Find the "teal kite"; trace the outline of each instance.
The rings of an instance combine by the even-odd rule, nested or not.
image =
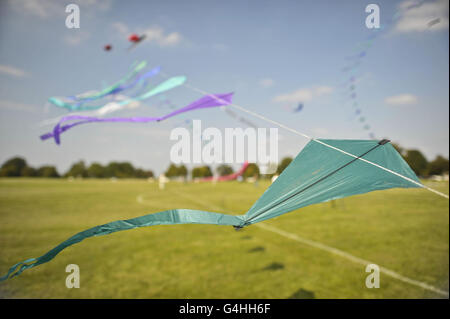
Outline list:
[[[85,239],[95,236],[101,236],[120,231],[149,226],[160,225],[185,224],[209,224],[233,226],[238,229],[266,220],[273,218],[306,206],[358,194],[398,187],[403,188],[423,187],[418,178],[388,140],[375,141],[371,140],[338,140],[312,139],[275,181],[244,215],[237,216],[218,213],[186,209],[175,209],[146,215],[132,219],[115,221],[94,227],[74,235],[40,257],[28,259],[11,267],[5,276],[0,277],[0,281],[17,276],[25,270],[48,262],[64,249]]]

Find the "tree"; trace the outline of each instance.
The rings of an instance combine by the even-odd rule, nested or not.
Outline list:
[[[406,150],[405,153],[404,158],[405,160],[414,172],[419,176],[424,176],[427,174],[426,169],[427,171],[428,162],[427,160],[422,153],[418,150],[417,150],[411,149],[413,150]]]
[[[441,175],[449,172],[449,160],[439,155],[436,158],[428,164],[427,171],[428,175]]]
[[[68,176],[77,177],[86,177],[88,176],[87,171],[83,160],[78,162],[74,163],[69,170],[65,175],[65,176],[70,177]]]
[[[59,174],[54,166],[41,166],[37,171],[37,176],[43,177],[46,178],[55,178],[60,177]]]
[[[259,178],[259,167],[254,163],[250,163],[247,167],[243,174],[243,176],[244,178],[255,177]]]
[[[221,164],[223,165],[218,166],[216,170],[220,177],[221,176],[225,176],[233,174],[233,170],[231,166],[225,164]]]
[[[92,163],[87,170],[87,176],[93,178],[102,178],[106,177],[105,174],[105,169],[101,164],[97,163]]]
[[[179,176],[179,171],[178,167],[175,164],[171,164],[167,170],[166,169],[165,176],[169,178],[173,178]]]
[[[21,176],[22,171],[27,165],[26,161],[23,158],[19,157],[15,157],[6,161],[2,166],[0,170],[0,176],[5,177],[16,177]]]
[[[119,170],[117,176],[118,177],[126,178],[130,178],[135,176],[135,169],[131,163],[127,162],[122,162],[121,164],[120,162],[118,166]]]
[[[131,163],[125,162],[110,162],[105,168],[105,176],[108,177],[126,178],[130,178],[135,177],[135,170]]]
[[[212,172],[209,166],[203,166],[200,168],[202,177],[209,177],[213,176]]]
[[[293,159],[290,157],[285,157],[285,159],[284,157],[279,165],[278,164],[277,173],[278,175],[282,173],[287,166],[291,163]]]
[[[184,178],[188,175],[188,171],[185,165],[180,165],[178,168],[178,176],[184,177]]]
[[[27,166],[25,166],[21,171],[21,176],[26,177],[35,177],[37,175],[37,171],[33,167]]]
[[[153,178],[154,176],[153,172],[151,170],[147,171],[146,171],[142,169],[136,169],[135,172],[135,177],[140,178]]]
[[[209,166],[200,166],[202,167],[197,167],[192,170],[192,177],[193,179],[198,178],[210,177],[213,176],[212,172]]]
[[[194,168],[193,168],[191,172],[192,176],[192,179],[198,178],[202,177],[200,175],[200,167],[196,167]]]

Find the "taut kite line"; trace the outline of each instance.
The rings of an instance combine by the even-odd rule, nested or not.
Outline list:
[[[237,216],[218,213],[186,209],[175,209],[146,215],[132,219],[115,221],[94,227],[76,234],[69,238],[38,258],[32,258],[16,264],[10,268],[6,275],[0,277],[0,281],[17,276],[27,269],[32,268],[52,260],[59,252],[68,247],[90,237],[106,235],[112,233],[146,226],[180,224],[209,224],[233,226],[238,229],[281,215],[306,206],[331,200],[373,191],[399,187],[404,188],[419,188],[420,181],[401,156],[387,140],[376,141],[368,140],[316,140],[309,142],[284,171],[244,215]],[[369,161],[408,178],[409,180],[386,171],[381,171]],[[347,153],[337,152],[326,145],[343,150]],[[355,157],[348,154],[361,154]]]

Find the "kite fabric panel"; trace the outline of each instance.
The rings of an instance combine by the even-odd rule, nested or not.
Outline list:
[[[276,180],[255,203],[246,214],[238,216],[209,212],[185,209],[175,209],[147,215],[127,220],[115,221],[88,229],[71,237],[40,257],[26,260],[11,267],[5,276],[0,277],[0,282],[16,276],[26,269],[48,262],[64,249],[89,237],[105,235],[114,232],[155,225],[186,224],[209,224],[233,226],[237,229],[290,212],[302,207],[335,199],[373,191],[399,187],[403,188],[420,187],[412,182],[358,159],[362,158],[389,169],[410,179],[420,183],[418,178],[392,145],[385,140],[379,142],[370,140],[327,140],[311,140]],[[356,158],[325,146],[322,142],[357,156]]]
[[[363,161],[359,160],[312,140],[305,147],[275,181],[255,203],[245,215],[246,222],[251,224],[278,216],[305,206],[372,191],[398,187],[402,188],[419,187],[415,184]],[[321,139],[320,141],[354,155],[359,156],[368,151],[362,158],[389,169],[413,180],[420,183],[418,178],[401,156],[390,143],[380,145],[378,141],[368,140],[331,140]],[[348,165],[338,171],[335,171],[345,165]]]

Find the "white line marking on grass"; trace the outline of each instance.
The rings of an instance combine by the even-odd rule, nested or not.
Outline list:
[[[372,264],[376,264],[376,263],[359,258],[343,251],[323,244],[322,243],[303,238],[295,234],[290,233],[269,225],[263,223],[259,223],[254,225],[261,228],[278,234],[282,236],[307,245],[320,249],[339,256],[347,259],[356,263],[364,265]],[[406,277],[384,267],[380,267],[380,271],[386,275],[409,284],[417,286],[424,289],[429,290],[434,292],[448,297],[449,295],[448,291],[441,290],[435,287],[423,282]]]
[[[253,225],[262,229],[273,232],[287,238],[315,248],[323,250],[351,261],[365,266],[369,264],[376,264],[376,263],[366,260],[360,258],[338,249],[309,239],[303,238],[295,234],[287,232],[273,226],[268,225],[264,223],[258,223]],[[398,280],[436,293],[445,296],[449,297],[449,292],[437,288],[424,282],[423,282],[406,277],[380,265],[380,271],[386,275]],[[223,208],[216,206],[216,205],[199,201],[191,197],[185,195],[181,192],[175,194],[201,206],[221,212],[224,212]],[[144,204],[141,194],[137,198],[138,203]]]

